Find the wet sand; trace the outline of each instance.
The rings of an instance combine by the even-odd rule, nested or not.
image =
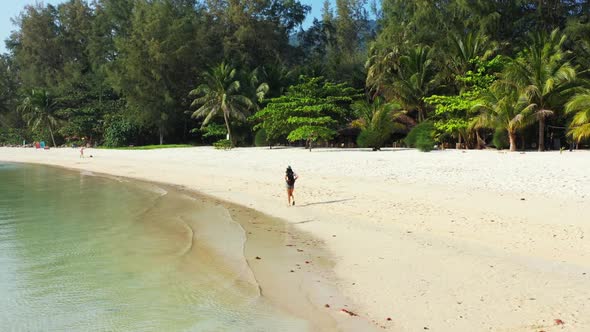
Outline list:
[[[214,270],[222,275],[212,275],[211,286],[219,287],[219,280],[226,280],[230,292],[237,292],[246,296],[257,297],[284,312],[306,322],[308,331],[377,331],[379,326],[365,318],[348,315],[341,310],[355,310],[353,302],[341,294],[335,285],[334,262],[324,243],[306,232],[297,229],[285,221],[230,202],[213,198],[196,191],[163,183],[145,182],[146,186],[154,185],[167,191],[165,209],[159,209],[159,215],[148,217],[153,221],[149,223],[159,232],[164,231],[170,244],[175,247],[183,247],[186,264],[181,264],[185,273],[194,274],[202,272],[201,263],[211,266],[206,270]],[[178,216],[179,223],[172,225],[161,225],[162,214]],[[184,210],[193,211],[191,215],[183,215]],[[100,176],[113,177],[105,174],[93,174]],[[188,208],[186,198],[191,201]],[[194,214],[195,206],[199,212]]]

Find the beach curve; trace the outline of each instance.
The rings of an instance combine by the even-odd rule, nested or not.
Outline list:
[[[286,220],[297,228],[310,233],[324,243],[335,260],[333,282],[344,295],[351,298],[352,311],[390,330],[411,331],[424,328],[459,331],[487,330],[508,331],[533,331],[539,328],[551,331],[557,318],[566,323],[558,328],[570,331],[584,331],[590,326],[588,301],[590,248],[586,236],[590,230],[582,217],[588,205],[590,177],[578,170],[589,169],[590,156],[587,152],[506,154],[489,151],[446,151],[424,154],[413,151],[385,151],[378,153],[363,151],[322,151],[250,149],[219,151],[209,148],[161,151],[128,151],[94,150],[92,159],[78,160],[75,150],[63,149],[36,151],[29,149],[0,149],[0,160],[50,164],[178,185],[264,212]],[[286,207],[281,173],[287,163],[301,176],[295,194],[299,204],[308,206]],[[330,310],[337,313],[341,308],[336,304]]]

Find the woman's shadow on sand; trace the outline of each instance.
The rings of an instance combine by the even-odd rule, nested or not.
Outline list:
[[[344,202],[354,200],[354,198],[346,198],[348,199],[343,199],[327,201],[313,202],[305,204],[299,205],[302,207],[304,207],[316,205],[330,204]]]

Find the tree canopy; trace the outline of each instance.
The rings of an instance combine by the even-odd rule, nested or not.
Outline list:
[[[590,6],[587,1],[567,0],[544,1],[522,0],[500,1],[478,0],[413,1],[379,0],[369,9],[369,0],[338,0],[312,4],[321,7],[322,13],[306,26],[312,8],[298,0],[251,0],[229,1],[194,0],[68,0],[58,5],[38,3],[26,6],[14,20],[15,29],[6,41],[7,52],[0,59],[0,144],[54,138],[57,145],[86,142],[108,145],[171,143],[210,144],[212,139],[221,137],[222,124],[235,145],[252,145],[258,129],[262,128],[272,143],[291,144],[301,141],[357,141],[348,137],[354,124],[365,123],[365,133],[385,145],[398,141],[418,123],[429,122],[423,128],[435,127],[431,136],[442,146],[483,147],[500,135],[512,142],[512,149],[552,149],[576,142],[582,145],[588,142],[585,100],[590,88]],[[47,125],[35,125],[18,109],[33,91],[44,91],[56,102],[51,131]],[[350,106],[355,99],[363,100],[376,119],[352,111]],[[233,76],[212,80],[215,68],[228,67]],[[399,105],[394,114],[403,114],[403,121],[386,114],[381,105]],[[508,129],[505,119],[522,118],[516,130]],[[234,105],[216,108],[210,105],[216,97],[219,105]],[[389,136],[391,125],[399,129]]]
[[[323,77],[308,77],[302,76],[299,83],[288,88],[284,96],[270,99],[266,107],[253,116],[253,120],[261,122],[254,129],[263,129],[266,133],[268,142],[277,142],[284,140],[292,141],[304,140],[310,149],[312,143],[318,140],[329,140],[337,134],[336,129],[351,120],[351,114],[349,110],[350,104],[361,95],[358,91],[344,83],[337,84],[326,81]]]

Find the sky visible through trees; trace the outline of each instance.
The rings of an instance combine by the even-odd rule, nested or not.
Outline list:
[[[10,20],[17,17],[26,5],[31,5],[35,4],[35,0],[11,0],[2,3],[2,9],[0,12],[0,40],[2,41],[0,44],[0,53],[7,52],[3,41],[10,36],[10,32],[15,29],[15,27]],[[320,0],[305,0],[301,3],[311,5],[311,12],[303,23],[303,28],[309,27],[312,23],[314,18],[321,18],[321,10],[324,3]],[[66,1],[65,0],[46,0],[42,3],[57,5]],[[335,0],[331,0],[332,5]]]
[[[394,144],[420,147],[495,148],[539,150],[574,148],[587,145],[590,134],[589,100],[590,90],[590,2],[578,0],[379,1],[353,0],[313,1],[313,10],[305,0],[69,0],[54,4],[39,3],[23,7],[18,21],[6,41],[7,52],[0,57],[0,145],[36,140],[55,141],[56,145],[86,144],[112,146],[188,143],[198,145],[216,143],[220,146],[285,145],[361,146],[376,149]],[[51,100],[51,108],[40,103]]]

